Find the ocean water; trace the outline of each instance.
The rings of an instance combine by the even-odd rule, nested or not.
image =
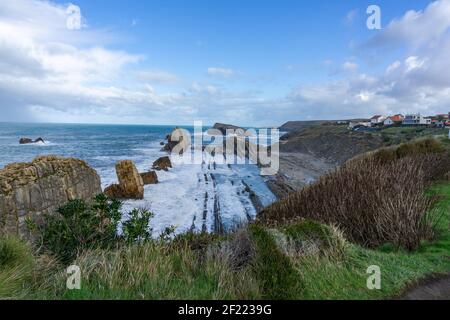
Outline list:
[[[236,225],[254,219],[257,213],[250,194],[254,193],[261,204],[265,207],[277,199],[268,188],[256,165],[249,164],[213,165],[216,160],[207,157],[203,164],[183,164],[174,159],[174,168],[167,172],[163,171],[157,172],[160,184],[145,186],[145,195],[143,200],[129,200],[124,203],[123,210],[124,214],[134,208],[147,208],[155,214],[150,224],[156,236],[167,227],[174,226],[177,234],[190,230],[215,232],[219,220],[225,231],[231,229]],[[117,181],[115,170],[115,162],[122,160],[133,160],[140,172],[149,171],[155,159],[168,154],[161,151],[161,143],[174,126],[55,124],[20,124],[0,123],[0,169],[11,162],[29,162],[37,156],[52,154],[64,157],[75,157],[84,160],[96,170],[101,178],[103,188]],[[18,140],[22,137],[35,138],[42,137],[47,143],[20,145]],[[192,133],[193,128],[183,127]]]

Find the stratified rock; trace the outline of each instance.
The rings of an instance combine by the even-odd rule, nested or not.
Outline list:
[[[161,170],[168,171],[168,168],[172,168],[172,165],[169,157],[167,156],[165,156],[160,158],[154,162],[152,168],[159,171]]]
[[[143,199],[144,195],[144,184],[140,175],[134,164],[132,160],[126,160],[116,163],[116,173],[119,181],[119,185],[121,190],[120,197],[118,194],[115,198],[128,199]]]
[[[156,184],[158,183],[158,179],[157,175],[155,171],[152,171],[143,173],[140,174],[143,181],[144,185]]]
[[[72,158],[59,158],[55,156],[45,156],[37,158],[30,163],[13,163],[0,170],[0,234],[12,234],[28,238],[29,234],[25,222],[28,217],[39,223],[39,217],[44,214],[53,214],[61,206],[70,200],[79,199],[88,200],[101,193],[101,187],[100,178],[95,170],[90,167],[83,161]]]

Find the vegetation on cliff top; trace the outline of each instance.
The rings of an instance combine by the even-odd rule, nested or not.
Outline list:
[[[429,275],[450,272],[450,182],[435,182],[441,175],[441,167],[430,164],[431,170],[419,166],[423,180],[420,189],[416,189],[416,182],[407,184],[409,188],[391,191],[392,198],[403,192],[413,194],[420,199],[419,204],[426,203],[421,214],[399,215],[394,211],[383,211],[382,219],[373,221],[374,216],[365,213],[357,222],[370,234],[363,237],[348,227],[351,223],[338,225],[336,221],[326,221],[322,216],[312,217],[295,216],[291,219],[281,219],[283,210],[272,224],[264,219],[241,228],[226,236],[190,233],[177,236],[169,241],[171,230],[158,239],[149,238],[148,219],[150,213],[134,212],[123,235],[113,238],[96,236],[117,223],[116,205],[106,198],[99,198],[91,204],[72,202],[60,209],[60,216],[54,220],[68,228],[88,211],[98,216],[89,220],[73,235],[85,240],[78,246],[71,237],[61,239],[54,235],[42,238],[44,246],[38,248],[16,239],[8,237],[0,238],[0,298],[37,299],[377,299],[398,296],[410,285]],[[355,160],[358,171],[362,162],[374,166],[389,166],[400,162],[400,169],[409,168],[412,157],[416,165],[419,158],[445,154],[449,142],[438,143],[423,140],[417,144],[383,150]],[[81,290],[66,289],[66,267],[70,264],[79,265],[81,272]],[[367,289],[367,268],[374,265],[381,268],[381,290]],[[369,227],[370,221],[381,224],[381,230],[388,226],[386,218],[403,238],[384,235]],[[359,195],[373,201],[380,200],[367,195],[373,191],[383,195],[384,181],[374,179],[381,191],[361,188],[367,192]],[[336,173],[330,179],[332,187],[342,179],[340,187],[344,188],[349,179]],[[321,181],[325,195],[318,200],[325,208],[329,194],[325,192],[327,183]],[[51,217],[47,222],[47,232],[59,232]],[[109,245],[100,240],[96,244],[85,239],[90,232],[96,239],[108,239]],[[412,220],[415,228],[403,229],[398,226]],[[438,212],[439,218],[428,225],[428,216]],[[330,196],[338,198],[346,194],[340,190]],[[377,217],[379,213],[374,210],[369,212]]]

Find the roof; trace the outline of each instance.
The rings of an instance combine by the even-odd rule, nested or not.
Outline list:
[[[380,115],[376,115],[372,117],[371,120],[374,120],[383,117]]]
[[[399,122],[403,120],[403,115],[399,114],[397,115],[391,116],[390,119],[395,122]]]

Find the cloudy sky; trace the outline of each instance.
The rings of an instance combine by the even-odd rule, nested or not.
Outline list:
[[[102,123],[192,124],[194,120],[202,120],[208,124],[218,121],[250,126],[277,125],[289,120],[337,119],[385,114],[419,112],[426,114],[450,112],[450,0],[378,0],[315,1],[289,0],[268,1],[208,0],[152,0],[146,1],[92,0],[56,1],[28,0],[0,0],[0,121],[18,121]],[[369,30],[366,25],[367,7],[376,3],[381,9],[382,30]]]

